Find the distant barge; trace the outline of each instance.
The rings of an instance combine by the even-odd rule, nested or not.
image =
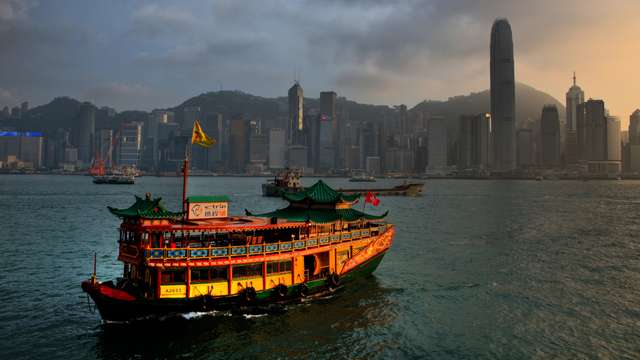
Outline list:
[[[345,194],[366,193],[370,192],[382,196],[421,196],[422,194],[424,183],[406,183],[389,188],[370,188],[348,189],[339,189],[339,191]]]

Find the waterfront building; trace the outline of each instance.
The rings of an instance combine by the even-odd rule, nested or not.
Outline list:
[[[93,159],[93,155],[92,151],[95,132],[95,107],[90,103],[86,102],[81,105],[78,117],[78,125],[76,129],[75,145],[77,146],[79,160],[82,164],[83,167],[88,167]]]
[[[77,164],[78,160],[78,149],[74,147],[69,146],[64,148],[64,163],[68,164],[72,164],[74,166]]]
[[[630,115],[628,132],[629,144],[634,145],[640,145],[640,109],[637,109]]]
[[[365,170],[367,174],[374,175],[378,175],[382,173],[381,171],[382,167],[381,164],[381,160],[379,156],[367,156],[366,159]]]
[[[249,161],[252,163],[261,163],[266,165],[268,153],[267,148],[267,136],[260,134],[252,134],[249,140],[249,148],[250,146],[249,155]]]
[[[272,128],[269,130],[268,161],[268,167],[271,169],[282,169],[286,167],[286,157],[287,153],[286,138],[286,130],[279,128]]]
[[[248,160],[249,154],[248,155],[249,147],[248,141],[250,134],[250,126],[249,122],[243,119],[238,119],[230,121],[230,149],[229,156],[230,154],[229,164],[230,170],[236,173],[243,173],[245,169]]]
[[[43,165],[43,160],[44,138],[42,133],[38,132],[22,132],[19,137],[20,145],[19,159],[23,164],[24,168],[37,169],[41,168]]]
[[[380,130],[378,125],[372,122],[364,122],[366,123],[361,123],[358,129],[358,145],[360,152],[360,166],[366,166],[366,158],[372,156],[380,156],[381,152],[380,143],[378,140],[380,135]],[[386,154],[385,157],[385,169],[387,169],[386,160]]]
[[[574,71],[573,80],[573,84],[566,94],[566,130],[565,153],[566,164],[576,164],[578,161],[578,151],[577,128],[577,107],[584,102],[584,92],[576,83],[576,77]]]
[[[292,145],[288,147],[288,167],[302,170],[302,172],[309,172],[308,155],[308,147],[303,145]]]
[[[21,117],[21,112],[20,108],[21,107],[15,106],[11,108],[11,118],[16,119],[20,119]]]
[[[41,168],[44,164],[43,158],[44,156],[44,137],[42,132],[37,132],[0,131],[0,162],[6,166],[18,168],[36,169]]]
[[[524,169],[532,166],[535,164],[534,147],[533,133],[532,129],[522,128],[523,129],[518,129],[516,134],[517,140],[517,164],[518,168]]]
[[[190,134],[196,120],[200,120],[201,115],[201,111],[200,107],[196,106],[185,106],[183,110],[183,120],[181,128],[185,131],[185,134]]]
[[[318,170],[326,172],[336,169],[336,147],[338,143],[338,137],[336,111],[336,102],[337,96],[335,92],[329,91],[320,93],[320,112],[317,123],[318,133],[317,150],[316,148],[317,157],[314,162],[314,167]]]
[[[494,22],[491,32],[490,53],[490,86],[493,144],[493,166],[495,170],[504,171],[516,168],[515,129],[515,85],[514,64],[512,31],[507,19],[499,19]]]
[[[544,105],[542,112],[540,126],[540,136],[541,150],[540,148],[541,165],[547,168],[556,168],[560,166],[561,155],[560,144],[560,129],[559,116],[557,108],[555,105]]]
[[[223,148],[224,150],[224,122],[223,115],[219,113],[212,113],[206,115],[202,123],[205,133],[215,140],[215,144],[206,149],[207,159],[206,168],[210,170],[216,169],[220,169],[224,167]]]
[[[288,94],[289,114],[287,140],[287,145],[302,145],[304,126],[304,94],[303,89],[300,84],[296,81],[293,86],[289,89]]]
[[[139,167],[139,164],[142,147],[142,123],[133,121],[129,122],[125,122],[121,125],[119,133],[117,153],[118,161],[118,166]]]
[[[621,126],[619,118],[615,116],[607,116],[607,126],[606,130],[607,142],[607,161],[622,161],[621,146]]]
[[[459,170],[474,169],[486,169],[489,165],[490,136],[491,116],[488,112],[476,115],[464,115],[460,117],[459,126],[457,161],[457,166]]]
[[[446,119],[441,116],[432,116],[428,121],[427,125],[428,159],[427,170],[430,172],[441,172],[445,170],[447,166],[447,126]]]
[[[104,165],[108,168],[112,167],[113,153],[113,129],[100,129],[97,133],[96,139],[95,150],[96,151],[95,158],[104,161]]]
[[[29,109],[29,105],[28,101],[25,101],[21,103],[21,108],[20,106],[21,111],[21,115],[23,116],[27,113]]]
[[[579,155],[579,160],[584,161],[603,161],[607,160],[607,135],[606,137],[607,121],[605,111],[604,101],[590,99],[584,103],[577,105],[576,110],[576,119],[578,143]]]

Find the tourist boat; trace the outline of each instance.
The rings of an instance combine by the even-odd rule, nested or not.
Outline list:
[[[287,192],[298,192],[304,190],[300,181],[300,171],[296,169],[287,169],[275,175],[274,179],[262,184],[262,190],[263,196],[272,197],[280,197]]]
[[[183,211],[171,211],[165,208],[160,199],[147,194],[144,198],[136,197],[134,204],[127,208],[108,208],[112,214],[122,219],[119,231],[119,260],[124,264],[122,277],[112,281],[97,281],[95,267],[92,277],[82,283],[82,288],[93,300],[103,320],[110,322],[126,322],[132,320],[194,312],[225,311],[249,312],[331,293],[374,271],[392,244],[395,228],[384,220],[387,214],[374,215],[353,208],[361,194],[349,195],[336,191],[321,181],[301,191],[284,193],[283,198],[289,202],[288,206],[271,212],[255,214],[248,211],[242,216],[229,215],[227,196],[186,196],[188,161],[184,162]]]

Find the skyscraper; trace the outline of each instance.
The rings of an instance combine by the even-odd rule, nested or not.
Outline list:
[[[338,135],[337,130],[336,107],[336,93],[332,91],[320,92],[320,112],[317,125],[318,133],[318,148],[314,149],[318,156],[314,160],[313,166],[317,167],[317,170],[321,169],[326,172],[326,171],[335,169],[336,151],[337,139]]]
[[[590,99],[576,107],[576,119],[579,155],[579,160],[588,161],[602,161],[607,160],[607,136],[606,132],[607,126],[607,121],[605,113],[604,100],[596,100]]]
[[[557,108],[555,105],[545,105],[542,110],[540,134],[541,140],[541,150],[540,150],[542,166],[549,168],[558,167],[560,164],[560,131],[559,116]]]
[[[464,115],[460,117],[458,143],[458,157],[457,166],[459,170],[476,169],[474,170],[486,169],[489,163],[490,129],[490,125],[491,119],[490,114],[486,113],[475,115]]]
[[[95,107],[90,103],[86,102],[81,105],[79,112],[79,125],[76,131],[75,144],[78,149],[78,159],[82,162],[84,166],[88,166],[92,160],[92,148],[94,140],[95,128]]]
[[[576,77],[574,71],[573,80],[573,84],[570,88],[566,94],[566,129],[568,130],[575,131],[577,126],[576,113],[576,106],[584,102],[584,93],[580,87],[576,85]]]
[[[427,123],[428,151],[428,160],[427,171],[440,172],[445,170],[447,165],[447,132],[446,119],[441,116],[432,116]]]
[[[229,158],[230,169],[235,173],[240,173],[244,172],[249,156],[249,146],[250,126],[249,122],[241,118],[230,121],[230,160]]]
[[[490,83],[492,124],[494,137],[493,144],[494,149],[493,154],[494,158],[493,167],[497,170],[510,170],[516,168],[515,155],[515,90],[513,44],[510,23],[505,19],[499,19],[494,22],[491,32],[490,57]]]
[[[304,109],[303,106],[304,99],[303,90],[299,83],[296,81],[294,85],[288,90],[289,115],[287,141],[289,145],[300,145],[302,141],[302,134],[304,129],[303,114]]]
[[[640,145],[640,109],[636,109],[630,116],[628,133],[629,139],[629,143],[632,145]]]
[[[139,166],[140,154],[142,147],[142,123],[133,121],[122,123],[120,128],[118,152],[118,164],[121,166],[128,166],[137,167]]]
[[[573,80],[573,84],[566,94],[566,136],[565,155],[567,164],[573,164],[577,163],[578,159],[577,123],[577,105],[584,103],[584,93],[580,87],[576,85],[576,77],[574,71]]]
[[[606,128],[607,136],[607,161],[622,161],[621,136],[620,129],[621,131],[620,121],[618,117],[614,116],[607,116],[607,130]]]

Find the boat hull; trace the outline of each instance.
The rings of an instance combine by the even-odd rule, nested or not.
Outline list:
[[[282,197],[282,195],[286,192],[298,192],[302,190],[302,188],[296,188],[279,186],[274,184],[268,183],[264,184],[262,184],[262,192],[263,196],[268,197]]]
[[[340,277],[339,285],[331,284],[328,279],[319,279],[287,287],[286,295],[274,288],[256,293],[254,298],[248,299],[245,293],[228,296],[213,297],[209,296],[204,296],[187,299],[168,299],[154,300],[125,298],[112,295],[113,290],[105,291],[102,284],[89,281],[82,282],[82,289],[92,298],[103,320],[107,322],[123,322],[176,315],[192,312],[225,311],[231,311],[241,313],[252,313],[258,311],[268,311],[270,306],[298,302],[305,298],[312,297],[334,292],[339,289],[350,285],[356,280],[364,278],[372,274],[378,267],[386,253],[384,250],[351,269]]]

